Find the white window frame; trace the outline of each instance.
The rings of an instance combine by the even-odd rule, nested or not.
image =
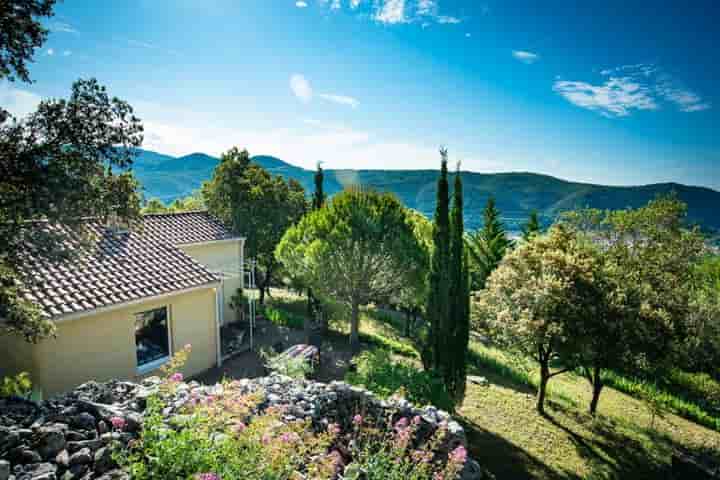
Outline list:
[[[139,375],[144,375],[153,371],[159,368],[165,364],[171,359],[173,354],[172,343],[172,339],[171,312],[170,305],[164,305],[140,311],[134,313],[133,317],[136,318],[138,314],[141,314],[150,311],[165,308],[166,312],[168,347],[169,355],[147,363],[143,365],[137,364],[137,344],[135,341],[136,353],[135,351],[136,365],[136,370]]]

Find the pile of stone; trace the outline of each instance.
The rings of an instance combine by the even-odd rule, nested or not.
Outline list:
[[[0,480],[50,480],[95,479],[108,480],[129,478],[112,460],[112,449],[125,446],[139,434],[147,398],[159,391],[160,379],[150,378],[139,384],[115,381],[102,384],[90,382],[63,396],[38,404],[19,399],[0,399]],[[418,435],[429,437],[442,423],[447,425],[449,437],[443,448],[451,449],[467,442],[463,429],[448,413],[432,407],[416,408],[404,399],[380,400],[368,391],[340,382],[324,383],[292,379],[278,375],[233,382],[232,387],[243,393],[262,392],[264,400],[259,407],[261,411],[269,407],[281,407],[287,421],[309,418],[319,431],[331,423],[338,423],[343,430],[350,429],[353,416],[359,414],[389,428],[398,418],[419,416],[422,420]],[[224,387],[220,384],[207,386],[192,382],[177,382],[172,398],[167,398],[163,414],[169,419],[182,414],[185,405],[193,399],[222,395]],[[462,480],[490,478],[475,461],[469,459],[462,474]]]

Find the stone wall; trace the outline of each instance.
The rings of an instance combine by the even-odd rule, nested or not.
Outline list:
[[[0,399],[0,480],[49,480],[96,479],[108,480],[129,478],[113,463],[109,445],[118,441],[125,445],[140,433],[146,398],[158,391],[159,379],[150,377],[139,384],[126,382],[86,383],[70,393],[39,404],[17,399]],[[340,382],[324,383],[296,380],[277,375],[233,382],[232,387],[244,393],[263,391],[264,402],[258,408],[282,407],[287,420],[310,418],[318,430],[325,429],[329,423],[337,423],[344,429],[350,428],[353,415],[359,413],[389,427],[400,418],[418,416],[423,420],[418,434],[430,436],[442,423],[447,425],[449,437],[443,448],[451,449],[467,442],[463,429],[448,413],[430,406],[418,409],[403,399],[388,401],[380,400],[368,391]],[[169,418],[176,416],[190,399],[222,394],[223,386],[219,384],[208,386],[191,382],[179,383],[164,413]],[[473,461],[469,459],[462,474],[462,480],[492,478]],[[113,431],[112,420],[122,419],[125,426],[122,432]]]

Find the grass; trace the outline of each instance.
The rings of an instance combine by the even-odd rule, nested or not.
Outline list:
[[[720,458],[720,433],[671,413],[656,419],[644,402],[623,392],[638,388],[632,381],[620,386],[621,377],[603,391],[596,419],[586,413],[591,394],[587,381],[578,375],[566,374],[553,378],[550,382],[546,417],[539,416],[535,409],[536,369],[525,361],[476,341],[471,341],[469,374],[487,377],[490,386],[481,386],[468,381],[465,401],[457,412],[466,430],[471,456],[502,480],[527,479],[558,480],[581,479],[648,479],[667,478],[673,451],[706,452],[714,459]],[[401,316],[391,315],[371,308],[363,311],[361,322],[361,337],[363,341],[391,351],[411,362],[418,363],[418,354],[408,339],[402,336],[403,320]],[[348,328],[339,313],[330,326],[345,335]]]

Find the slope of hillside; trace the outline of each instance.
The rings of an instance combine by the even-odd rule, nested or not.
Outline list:
[[[465,190],[466,216],[467,228],[478,228],[481,221],[481,210],[489,197],[493,195],[508,227],[516,231],[532,210],[538,210],[546,224],[550,223],[562,211],[586,206],[604,209],[612,209],[642,206],[659,195],[673,191],[689,205],[689,220],[707,229],[720,230],[720,192],[705,188],[670,183],[627,187],[618,187],[569,182],[550,176],[524,172],[489,174],[462,172]],[[156,197],[166,202],[188,195],[210,177],[219,160],[206,154],[196,153],[177,158],[142,150],[134,166],[135,173],[143,186],[146,198]],[[409,207],[431,216],[434,210],[437,170],[325,170],[325,190],[330,196],[346,186],[359,184],[380,190],[393,192]],[[255,156],[252,160],[274,174],[296,179],[308,192],[313,190],[313,171],[298,167],[271,156]]]

